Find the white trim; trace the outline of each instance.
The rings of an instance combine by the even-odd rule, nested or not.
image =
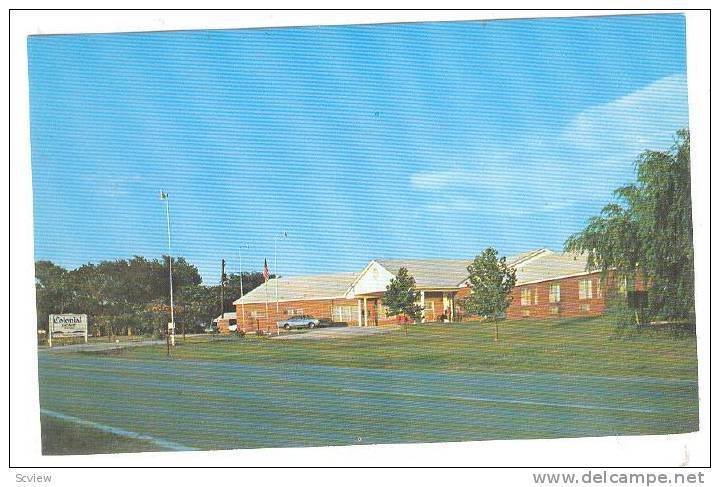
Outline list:
[[[350,285],[344,296],[348,296],[351,291],[353,290],[360,280],[367,272],[373,264],[374,263],[378,263],[373,259],[364,268],[353,281]],[[352,296],[354,299],[354,294]],[[378,265],[380,265],[379,262]]]

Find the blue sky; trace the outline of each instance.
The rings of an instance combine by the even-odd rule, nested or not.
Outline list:
[[[199,268],[206,283],[218,282],[220,258],[226,258],[229,271],[238,271],[238,250],[244,243],[243,270],[260,269],[266,257],[272,268],[274,235],[288,233],[278,244],[280,275],[360,270],[371,258],[470,258],[489,245],[508,255],[540,246],[560,250],[565,240],[611,199],[613,189],[634,180],[633,160],[643,149],[664,149],[672,145],[675,129],[688,126],[684,17],[668,14],[642,16],[403,24],[125,34],[34,36],[28,39],[35,244],[35,259],[49,259],[71,268],[88,262],[140,255],[155,258],[167,252],[164,203],[158,198],[161,188],[170,193],[174,255],[183,255]]]

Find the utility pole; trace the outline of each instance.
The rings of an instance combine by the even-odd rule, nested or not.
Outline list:
[[[279,287],[278,289],[279,281],[279,275],[277,261],[277,242],[278,238],[288,238],[287,231],[282,233],[274,237],[274,255],[275,277],[276,313],[276,319],[278,320],[280,319],[279,308]]]
[[[242,249],[250,247],[246,244],[242,244],[240,248],[239,253],[239,260],[240,282],[240,295],[241,303],[242,325],[242,330],[245,331],[245,312],[244,303],[243,296],[244,298],[243,285],[243,278],[244,280],[242,269]]]

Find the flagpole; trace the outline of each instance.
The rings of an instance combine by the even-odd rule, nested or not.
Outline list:
[[[269,329],[269,319],[268,294],[268,283],[266,282],[265,288],[266,300],[265,304],[266,310],[266,319]]]

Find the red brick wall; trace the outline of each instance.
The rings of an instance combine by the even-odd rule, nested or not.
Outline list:
[[[291,316],[289,309],[297,310],[296,314],[303,314],[329,321],[333,321],[333,306],[353,306],[354,311],[351,315],[351,320],[349,324],[357,325],[357,300],[329,299],[325,300],[312,300],[279,302],[279,315],[276,311],[276,305],[275,301],[269,301],[267,306],[268,316],[265,316],[266,307],[265,303],[244,304],[245,318],[245,331],[249,332],[258,330],[267,331],[277,331],[277,321],[286,319]],[[243,306],[238,304],[236,308],[238,327],[242,329],[243,325],[242,315]],[[255,311],[258,317],[252,316]],[[370,302],[367,307],[370,308]]]
[[[554,318],[588,316],[596,316],[602,314],[605,309],[605,300],[607,292],[607,286],[602,282],[599,272],[587,275],[518,286],[513,289],[512,294],[513,299],[506,316],[510,319],[533,318]],[[580,280],[590,279],[592,283],[592,298],[580,299]],[[556,303],[550,302],[550,287],[558,283],[560,287],[560,300]],[[530,300],[529,304],[522,305],[522,289],[530,289]],[[534,297],[537,291],[537,305]]]

